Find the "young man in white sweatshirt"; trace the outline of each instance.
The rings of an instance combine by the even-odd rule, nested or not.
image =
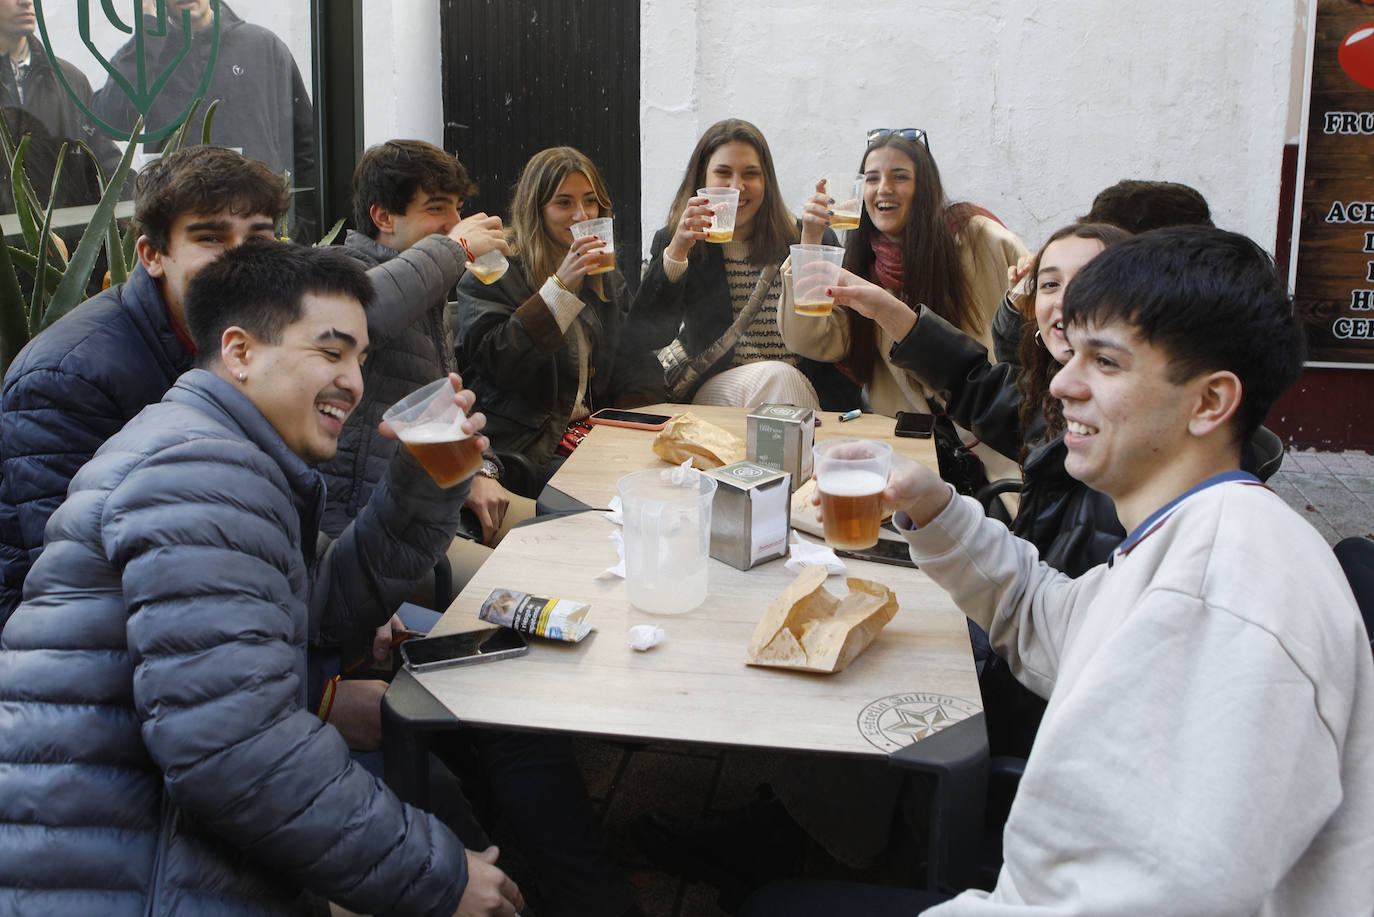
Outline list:
[[[1067,291],[1063,316],[1073,356],[1051,383],[1065,410],[1069,473],[1113,498],[1129,536],[1108,562],[1073,580],[1038,562],[1037,552],[921,466],[906,466],[893,474],[887,493],[919,565],[983,626],[1022,682],[1048,698],[1048,708],[1004,832],[1004,865],[993,892],[968,891],[928,912],[947,915],[1109,915],[1113,914],[1368,915],[1374,911],[1374,664],[1351,591],[1323,538],[1240,465],[1240,447],[1301,369],[1301,331],[1268,256],[1243,235],[1190,226],[1147,233],[1109,249],[1084,268]],[[805,894],[828,914],[912,913],[926,902],[908,891],[830,888]],[[746,915],[807,912],[787,903],[796,887],[764,895]]]

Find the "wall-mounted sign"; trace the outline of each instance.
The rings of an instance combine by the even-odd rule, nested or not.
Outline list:
[[[1297,312],[1307,329],[1310,364],[1374,368],[1374,3],[1357,0],[1317,0],[1311,23],[1305,141],[1300,151],[1301,203],[1297,209],[1292,270]]]

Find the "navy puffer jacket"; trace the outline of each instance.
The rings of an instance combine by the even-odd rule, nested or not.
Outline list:
[[[0,628],[21,599],[25,577],[42,548],[44,525],[65,496],[70,479],[104,442],[147,405],[158,402],[176,379],[193,365],[194,353],[175,334],[158,283],[139,265],[126,283],[114,286],[83,303],[25,345],[6,373],[0,398]]]
[[[317,528],[324,500],[323,483],[234,386],[203,370],[194,370],[108,442],[72,481],[68,499],[50,520],[47,548],[29,574],[28,596],[0,634],[0,914],[203,915],[309,913],[323,895],[361,913],[452,915],[466,885],[465,858],[459,841],[432,816],[404,804],[351,760],[341,736],[304,707],[306,643],[343,625],[372,627],[386,620],[414,580],[444,551],[467,489],[440,491],[403,449],[354,526],[317,556]]]

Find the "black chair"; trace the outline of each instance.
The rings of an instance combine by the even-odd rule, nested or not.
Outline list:
[[[1357,536],[1347,538],[1337,543],[1333,550],[1349,582],[1364,621],[1367,634],[1374,634],[1374,538]],[[1374,650],[1374,639],[1371,639],[1371,649]]]

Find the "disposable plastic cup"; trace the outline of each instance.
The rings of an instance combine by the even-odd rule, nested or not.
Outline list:
[[[598,250],[602,256],[602,260],[599,266],[588,271],[589,275],[604,273],[615,269],[615,259],[613,235],[613,218],[598,218],[574,223],[570,228],[575,239],[590,235],[595,235],[604,243]]]
[[[833,230],[850,230],[858,228],[863,205],[862,194],[864,183],[864,177],[857,173],[844,172],[826,175],[826,191],[831,199],[831,209],[830,225]]]
[[[461,426],[466,419],[465,412],[453,402],[454,390],[448,378],[442,378],[411,393],[388,409],[383,416],[406,448],[420,463],[440,488],[448,488],[471,476],[481,466],[482,458],[477,436],[464,433]]]
[[[706,230],[708,242],[717,243],[732,241],[740,193],[738,188],[708,188],[697,189],[697,196],[706,198],[713,211],[710,223]]]
[[[474,260],[466,263],[466,270],[484,284],[493,284],[506,273],[510,263],[499,250],[493,249]]]
[[[792,286],[792,296],[795,312],[800,315],[815,316],[828,316],[833,309],[834,299],[827,291],[837,283],[845,249],[838,246],[799,244],[791,246],[791,269],[789,280]]]
[[[821,510],[826,543],[832,547],[848,550],[868,549],[878,543],[883,514],[882,492],[886,487],[892,452],[891,445],[883,442],[858,439],[831,439],[814,446],[815,473],[821,496]]]
[[[712,506],[717,481],[693,469],[671,468],[634,472],[619,478],[618,489],[622,504],[627,595],[633,606],[654,614],[681,614],[697,607],[707,598]]]

